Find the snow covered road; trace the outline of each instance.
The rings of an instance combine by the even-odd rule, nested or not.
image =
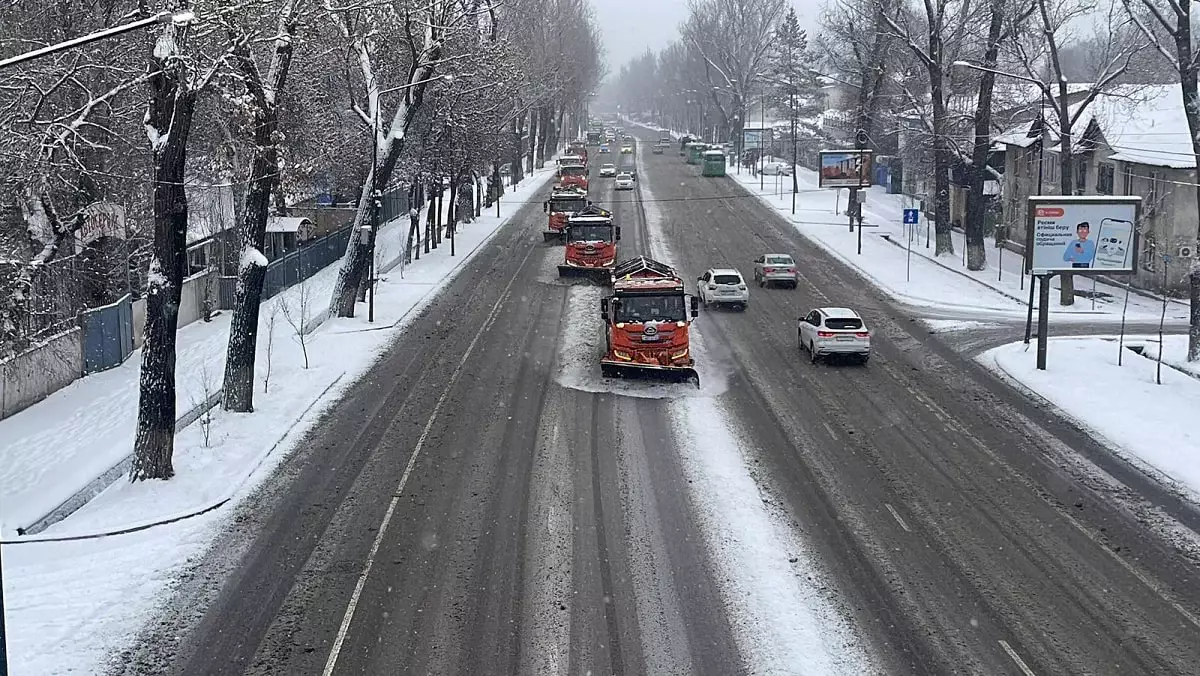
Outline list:
[[[1200,658],[1194,630],[1177,608],[1200,612],[1200,591],[1188,583],[1188,565],[1172,546],[1058,462],[1060,445],[1104,452],[1064,422],[1044,413],[944,343],[729,179],[701,179],[674,154],[638,154],[640,187],[616,197],[603,182],[592,193],[610,203],[623,230],[621,257],[645,252],[674,261],[686,280],[719,263],[749,271],[752,258],[775,249],[803,257],[807,283],[796,290],[754,290],[745,313],[704,312],[695,325],[701,389],[605,382],[599,376],[596,289],[561,282],[551,271],[562,249],[541,242],[540,198],[500,233],[395,342],[367,377],[314,426],[301,448],[238,514],[239,539],[197,566],[202,582],[180,588],[176,609],[138,653],[139,664],[172,664],[174,673],[840,674],[1021,673],[1014,656],[1036,673],[1103,673],[1120,664],[1129,673],[1186,673]],[[875,331],[875,356],[868,367],[807,364],[796,351],[795,319],[814,304],[849,304],[864,312]],[[198,622],[188,609],[208,607]]]

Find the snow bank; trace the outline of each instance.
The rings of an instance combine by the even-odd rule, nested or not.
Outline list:
[[[1158,479],[1200,496],[1200,434],[1190,420],[1200,409],[1200,380],[1167,367],[1162,367],[1162,385],[1155,384],[1156,362],[1126,349],[1118,366],[1119,343],[1113,337],[1051,338],[1049,345],[1046,371],[1036,370],[1036,350],[1018,342],[992,349],[978,358],[982,363],[1049,401],[1102,441]]]
[[[715,563],[721,594],[730,615],[734,637],[751,673],[845,675],[876,673],[848,618],[841,615],[828,595],[834,587],[822,581],[823,576],[812,555],[788,525],[770,514],[763,503],[768,499],[748,471],[748,451],[732,419],[715,399],[688,399],[671,403],[671,413],[691,497]]]

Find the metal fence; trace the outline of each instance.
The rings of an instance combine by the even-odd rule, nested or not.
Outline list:
[[[90,374],[120,365],[134,350],[131,295],[126,295],[118,301],[106,306],[86,310],[80,313],[80,325],[83,331],[84,374]]]
[[[77,257],[73,255],[53,260],[30,276],[30,287],[27,292],[23,311],[14,316],[15,323],[13,335],[16,339],[13,344],[0,344],[0,355],[6,355],[46,336],[53,335],[76,325],[78,314],[84,307]],[[15,282],[23,272],[25,265],[8,262],[0,262],[0,288]]]
[[[262,296],[263,301],[315,274],[322,269],[341,258],[345,251],[352,231],[352,227],[346,227],[307,243],[303,246],[269,263],[267,267]],[[219,279],[218,298],[220,308],[226,311],[233,308],[236,285],[236,276],[224,276]]]

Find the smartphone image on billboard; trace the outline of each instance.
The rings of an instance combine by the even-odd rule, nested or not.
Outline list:
[[[1133,231],[1133,223],[1126,220],[1105,218],[1100,221],[1094,267],[1102,269],[1119,269],[1129,267],[1128,263]]]

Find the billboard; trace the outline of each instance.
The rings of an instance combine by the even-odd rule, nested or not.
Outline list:
[[[747,128],[743,130],[743,150],[765,148],[772,140],[773,129],[755,129]]]
[[[825,150],[819,152],[820,160],[819,183],[820,188],[862,188],[871,186],[872,154],[870,150]]]
[[[1131,273],[1135,271],[1138,242],[1137,226],[1142,198],[1134,196],[1105,197],[1101,196],[1030,196],[1028,203],[1025,270],[1035,273],[1112,274]]]

